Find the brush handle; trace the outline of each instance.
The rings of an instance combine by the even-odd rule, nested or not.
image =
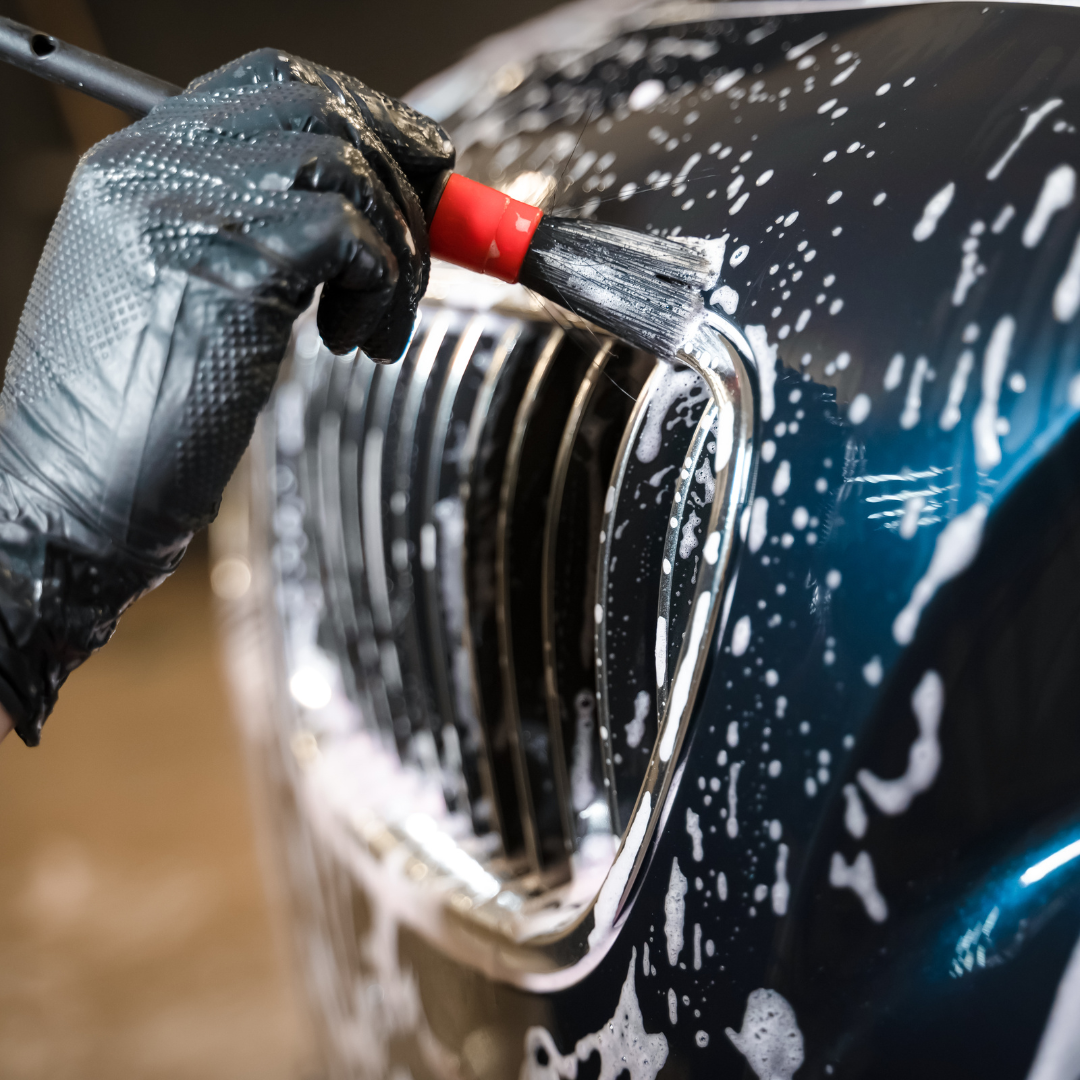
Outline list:
[[[163,101],[182,92],[182,88],[102,56],[82,49],[8,18],[0,17],[0,59],[48,80],[91,96],[136,117],[142,117]]]
[[[526,253],[543,213],[539,208],[514,200],[498,191],[452,172],[437,182],[427,209],[431,254],[438,258],[512,283],[516,282]],[[182,92],[182,88],[9,19],[0,16],[0,60],[107,103],[135,117],[143,117],[157,105]]]

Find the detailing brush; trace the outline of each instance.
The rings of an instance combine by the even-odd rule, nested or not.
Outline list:
[[[674,358],[705,317],[703,294],[717,284],[723,250],[719,243],[686,238],[663,238],[611,225],[552,215],[458,174],[446,173],[437,184],[426,208],[431,255],[471,270],[524,286],[636,346],[666,358]],[[0,59],[115,106],[135,116],[141,116],[183,89],[5,18],[0,18]]]

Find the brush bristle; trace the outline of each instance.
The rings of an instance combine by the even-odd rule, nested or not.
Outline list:
[[[596,222],[545,216],[536,231],[519,275],[522,284],[627,341],[667,359],[674,356],[696,330],[704,315],[703,293],[714,286],[719,275],[720,251],[706,241],[664,238]]]

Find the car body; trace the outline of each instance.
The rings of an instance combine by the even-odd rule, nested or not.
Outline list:
[[[1080,1074],[1080,663],[1080,434],[1080,205],[1076,193],[1080,18],[1072,8],[1026,4],[677,3],[617,6],[586,1],[496,40],[413,97],[448,126],[467,175],[580,217],[722,244],[726,256],[709,323],[681,359],[646,356],[522,291],[437,266],[410,354],[396,368],[325,352],[310,316],[298,323],[289,367],[217,537],[218,565],[250,569],[252,584],[226,610],[231,654],[294,905],[300,949],[332,1076],[539,1078],[1003,1076],[1061,1080]]]

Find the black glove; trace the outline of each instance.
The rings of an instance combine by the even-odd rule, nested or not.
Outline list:
[[[350,78],[273,50],[261,50],[193,82],[185,92],[91,149],[77,168],[36,273],[0,395],[0,700],[25,742],[35,744],[65,676],[110,637],[124,608],[174,570],[195,531],[210,521],[270,392],[296,316],[311,302],[316,286],[324,282],[317,321],[326,345],[339,353],[361,346],[378,358],[397,359],[408,344],[430,263],[420,199],[455,156],[446,134],[426,118]]]

